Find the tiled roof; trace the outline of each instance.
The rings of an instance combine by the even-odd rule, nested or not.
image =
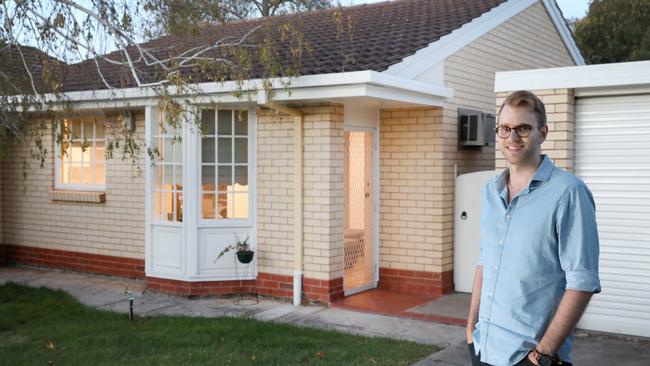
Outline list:
[[[58,74],[64,65],[61,61],[33,47],[29,46],[9,44],[0,44],[0,80],[2,84],[0,88],[0,93],[13,94],[20,92],[31,94],[32,90],[31,78],[34,80],[34,85],[39,92],[51,91],[53,84],[57,81],[49,77],[45,78],[50,82],[44,82],[44,71],[46,68],[50,75]],[[19,90],[12,90],[15,86]]]
[[[447,34],[507,0],[397,0],[343,8],[341,22],[343,32],[337,32],[336,9],[328,9],[276,17],[201,26],[196,36],[177,37],[166,36],[141,45],[159,55],[178,50],[185,50],[198,45],[211,44],[225,37],[241,37],[256,26],[261,26],[265,29],[276,29],[287,22],[297,27],[313,50],[303,54],[299,74],[306,75],[365,70],[382,71]],[[99,76],[93,59],[68,66],[64,79],[65,91],[100,89],[106,88]],[[104,76],[113,87],[130,87],[135,85],[128,70],[112,65],[101,63]],[[275,38],[281,60],[289,60],[288,44]],[[192,73],[192,82],[210,81],[199,70],[185,72]],[[151,68],[143,68],[142,80],[151,80],[155,70]],[[248,77],[257,78],[264,76],[261,69],[253,68]],[[108,56],[118,59],[123,56],[115,52]]]

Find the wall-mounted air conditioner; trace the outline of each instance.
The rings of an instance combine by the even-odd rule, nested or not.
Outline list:
[[[495,134],[494,130],[495,126],[495,117],[493,114],[483,113],[481,111],[459,108],[458,111],[458,135],[459,145],[463,147],[489,146],[495,144]]]

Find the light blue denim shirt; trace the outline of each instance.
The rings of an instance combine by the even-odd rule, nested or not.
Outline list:
[[[517,364],[540,341],[566,289],[570,289],[596,293],[601,291],[598,270],[599,244],[595,216],[595,205],[591,192],[580,179],[555,166],[548,157],[543,156],[542,162],[528,185],[508,204],[508,170],[491,180],[484,188],[481,221],[481,249],[480,262],[483,266],[483,280],[478,321],[473,335],[476,352],[480,353],[481,361],[497,366]],[[571,335],[557,352],[564,361],[571,362],[570,355],[573,339]]]

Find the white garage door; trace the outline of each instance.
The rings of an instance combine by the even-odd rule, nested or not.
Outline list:
[[[575,161],[575,173],[584,180],[593,192],[597,207],[597,217],[601,248],[600,269],[602,293],[594,296],[580,324],[579,328],[644,336],[650,336],[650,95],[628,96],[581,98],[576,100]]]

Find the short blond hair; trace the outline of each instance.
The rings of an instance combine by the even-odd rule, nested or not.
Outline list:
[[[534,94],[532,92],[525,90],[519,90],[509,94],[499,109],[499,116],[506,105],[508,106],[517,108],[522,107],[527,107],[535,115],[540,129],[546,125],[547,121],[544,103]]]

